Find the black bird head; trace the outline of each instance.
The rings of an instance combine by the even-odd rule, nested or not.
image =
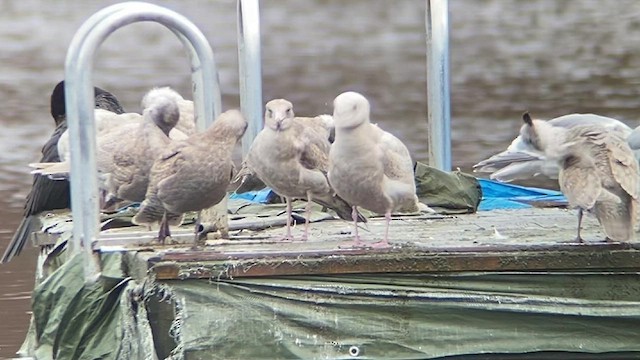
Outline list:
[[[64,86],[64,81],[60,81],[55,87],[51,95],[51,102],[50,106],[51,114],[54,119],[57,127],[60,122],[64,121],[66,117],[65,93]]]
[[[56,84],[51,96],[51,114],[55,121],[56,126],[66,119],[65,89],[64,80]],[[115,96],[106,90],[94,86],[95,107],[110,111],[119,114],[124,113],[124,110]]]

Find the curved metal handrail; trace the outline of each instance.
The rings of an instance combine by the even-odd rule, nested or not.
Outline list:
[[[98,185],[96,176],[87,176],[83,178],[83,174],[97,174],[96,157],[96,136],[94,118],[94,98],[91,78],[94,56],[98,48],[109,35],[119,28],[132,23],[146,21],[158,22],[173,31],[187,48],[191,63],[196,123],[201,130],[209,125],[221,112],[221,97],[217,72],[212,49],[205,37],[196,26],[183,16],[166,8],[143,2],[126,2],[107,7],[96,13],[87,20],[75,34],[68,50],[65,65],[65,92],[68,128],[70,133],[71,165],[71,203],[74,222],[72,251],[78,252],[82,245],[86,253],[85,260],[85,275],[88,280],[95,279],[99,272],[99,263],[93,255],[92,244],[97,238],[99,233]]]

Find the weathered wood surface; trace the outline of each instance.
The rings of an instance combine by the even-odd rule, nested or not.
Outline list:
[[[313,223],[309,241],[282,242],[277,238],[285,232],[281,227],[260,231],[233,231],[229,240],[208,240],[205,247],[194,249],[182,245],[146,246],[147,251],[132,253],[130,258],[139,264],[140,276],[146,275],[148,269],[159,279],[214,278],[308,274],[326,274],[404,272],[507,271],[601,270],[614,271],[640,271],[640,244],[606,243],[595,218],[586,218],[583,224],[583,236],[588,243],[580,244],[570,242],[575,238],[576,217],[573,211],[561,209],[527,209],[523,210],[503,210],[448,217],[405,217],[392,220],[390,240],[393,247],[386,249],[352,248],[347,243],[352,239],[350,222],[336,220]],[[384,231],[384,219],[376,218],[371,220],[360,233],[364,239],[371,242],[381,239]],[[303,226],[298,225],[293,234],[299,237],[302,233]]]

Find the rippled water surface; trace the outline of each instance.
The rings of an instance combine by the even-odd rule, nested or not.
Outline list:
[[[605,1],[591,0],[558,1],[554,0],[450,0],[453,163],[464,169],[509,144],[520,125],[520,114],[526,110],[543,119],[573,112],[593,112],[618,118],[635,127],[640,89],[640,44],[640,2],[632,0]],[[403,139],[417,160],[426,160],[426,70],[424,16],[425,5],[423,0],[311,0],[262,1],[264,100],[283,96],[293,101],[297,115],[330,113],[333,98],[344,90],[363,92],[372,102],[373,121]],[[25,196],[31,185],[26,164],[39,159],[39,150],[54,127],[48,108],[50,90],[63,76],[63,65],[66,49],[76,29],[90,14],[116,1],[76,1],[0,0],[0,163],[0,252],[4,249],[20,219]],[[169,31],[157,24],[139,23],[118,30],[100,47],[93,77],[96,84],[115,93],[129,111],[139,111],[139,100],[151,86],[170,85],[187,95],[190,84],[188,61],[180,44]],[[214,49],[222,87],[224,108],[239,106],[238,89],[235,0],[153,1],[186,15],[206,34]],[[14,355],[27,329],[36,250],[29,250],[9,264],[0,267],[0,358]]]

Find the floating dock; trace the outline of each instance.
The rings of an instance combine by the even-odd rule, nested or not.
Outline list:
[[[197,125],[201,130],[222,110],[213,53],[206,39],[187,19],[167,9],[147,3],[129,2],[109,6],[90,17],[75,34],[65,61],[66,101],[72,152],[71,169],[73,221],[67,212],[42,214],[43,231],[34,235],[34,243],[42,249],[33,296],[31,329],[19,354],[40,359],[428,359],[440,358],[615,359],[640,358],[640,244],[606,243],[595,219],[586,219],[583,226],[584,245],[568,242],[575,238],[576,214],[559,208],[488,211],[456,216],[422,215],[397,217],[392,222],[389,249],[350,248],[352,225],[315,210],[309,241],[281,241],[284,206],[221,204],[209,210],[204,222],[225,234],[224,239],[211,237],[194,247],[192,224],[174,230],[172,244],[159,244],[145,228],[128,226],[128,214],[98,214],[98,186],[89,174],[96,173],[94,107],[91,92],[91,58],[104,39],[119,27],[138,21],[157,21],[175,33],[190,55]],[[429,49],[431,158],[441,170],[450,168],[447,1],[431,0],[426,14]],[[239,1],[239,46],[242,110],[252,123],[254,136],[262,119],[259,56],[258,1]],[[367,242],[381,240],[385,220],[372,217],[360,233]],[[301,236],[301,225],[293,234]]]
[[[105,239],[94,243],[104,265],[100,290],[82,284],[82,261],[76,257],[64,260],[64,252],[55,250],[43,260],[45,276],[35,290],[34,303],[49,304],[47,310],[34,308],[34,317],[44,316],[43,329],[56,328],[56,338],[64,338],[67,329],[54,322],[72,315],[56,318],[45,314],[62,305],[61,313],[83,314],[80,309],[100,307],[103,317],[77,319],[84,326],[115,333],[110,349],[128,348],[133,359],[135,343],[146,337],[146,347],[160,358],[209,359],[373,358],[396,359],[419,359],[458,356],[485,358],[602,358],[637,358],[640,354],[640,244],[606,243],[595,218],[586,218],[583,227],[584,244],[573,243],[577,219],[574,211],[557,208],[486,211],[456,216],[426,215],[398,217],[391,222],[390,249],[345,248],[351,238],[352,224],[341,220],[325,220],[312,223],[309,241],[279,241],[285,229],[279,226],[262,230],[239,230],[237,225],[260,219],[280,223],[283,205],[267,205],[268,212],[229,214],[230,239],[210,238],[196,249],[191,248],[192,226],[187,224],[175,233],[188,244],[161,245],[154,243],[124,245],[119,233],[141,240],[154,235],[140,227],[124,227],[101,232]],[[35,237],[41,246],[69,236],[68,232],[55,233],[65,221],[65,213],[43,219],[52,233]],[[71,299],[77,299],[81,293],[100,294],[87,303],[55,304],[61,285],[74,281]],[[360,233],[367,242],[381,240],[384,229],[384,218],[372,218]],[[302,223],[294,229],[294,235],[302,235]]]

